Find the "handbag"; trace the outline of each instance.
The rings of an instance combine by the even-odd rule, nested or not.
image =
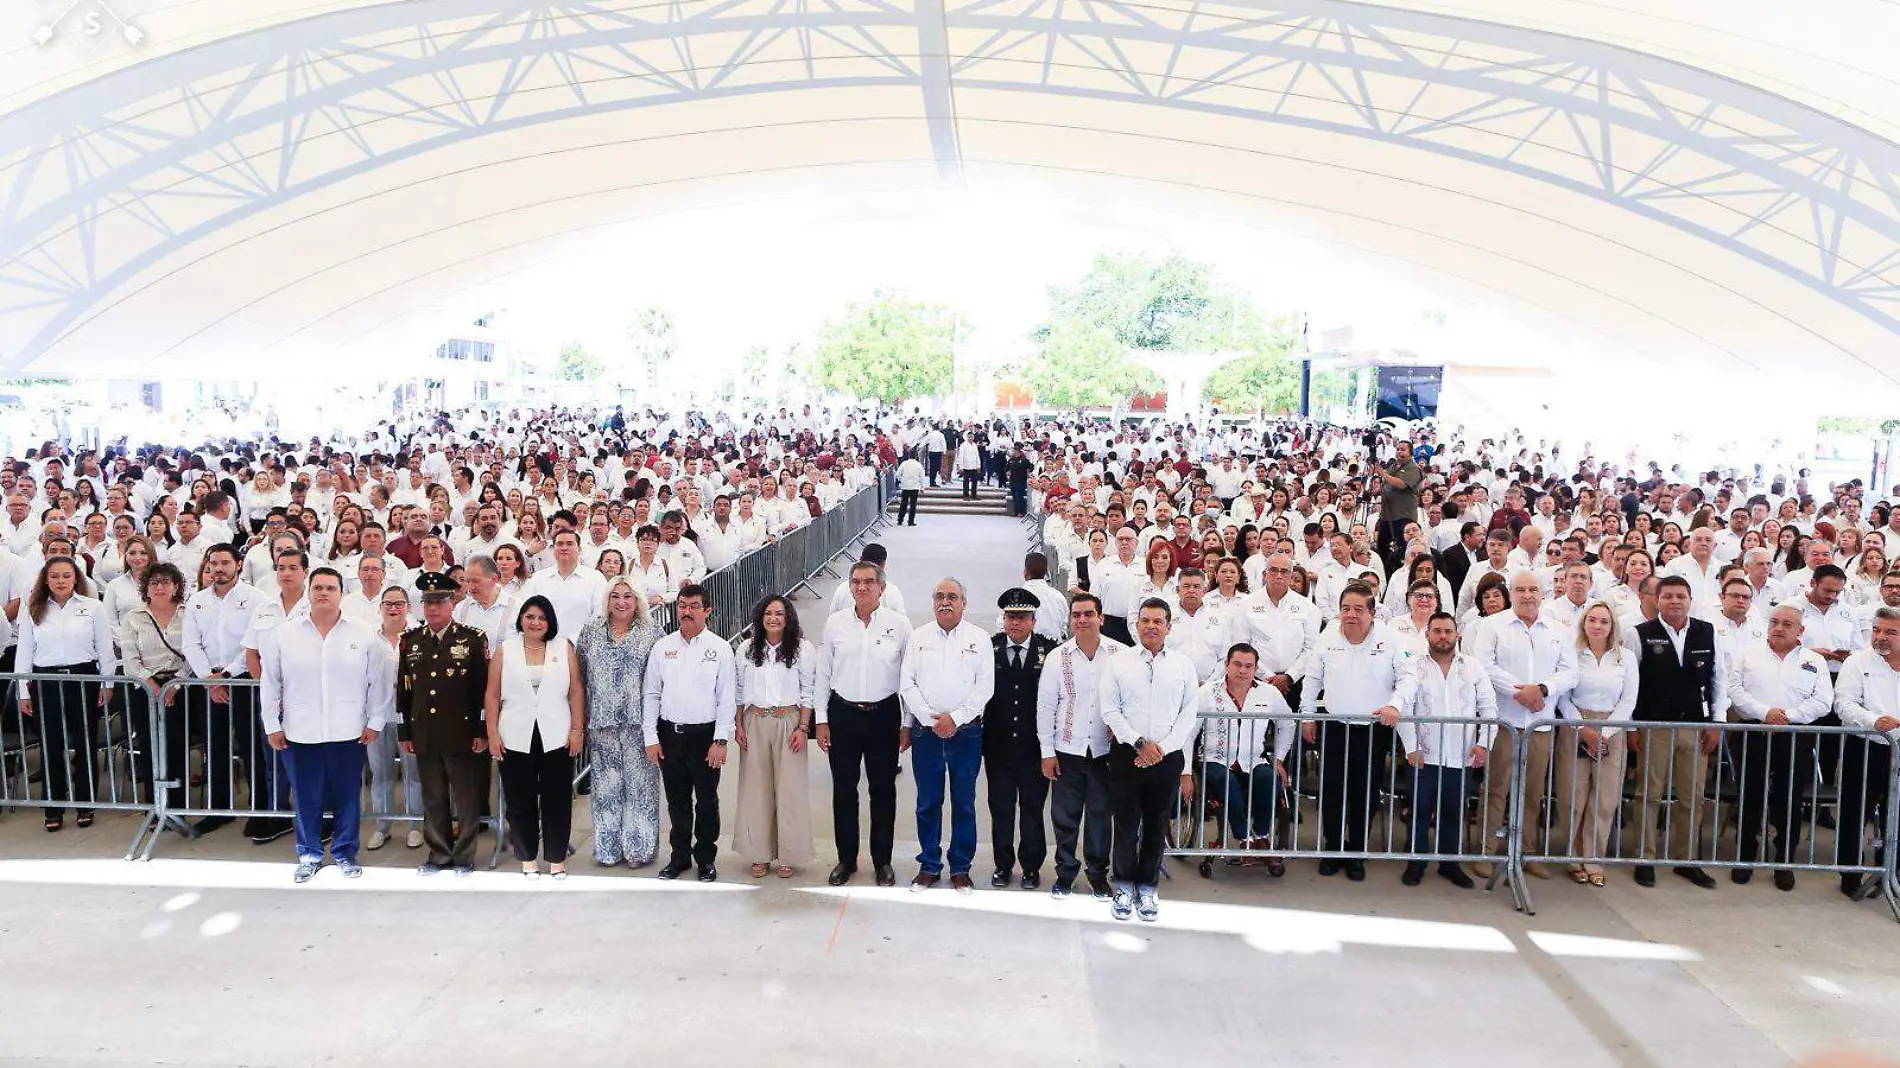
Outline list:
[[[178,660],[185,661],[186,659],[169,641],[164,632],[163,628],[157,625],[156,619],[150,616],[148,611],[148,618],[152,621],[154,632],[166,649]],[[155,672],[149,677],[162,690],[165,686],[180,676],[180,671],[168,669]]]

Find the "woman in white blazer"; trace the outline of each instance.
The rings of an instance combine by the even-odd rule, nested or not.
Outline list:
[[[538,877],[537,853],[544,855],[553,878],[564,878],[571,825],[574,759],[581,750],[585,727],[584,696],[577,657],[569,640],[559,637],[554,608],[545,596],[537,595],[525,599],[517,615],[517,634],[503,642],[492,655],[484,707],[489,751],[501,764],[500,774],[508,836],[526,877]]]

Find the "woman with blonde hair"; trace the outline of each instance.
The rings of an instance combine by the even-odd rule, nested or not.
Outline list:
[[[607,578],[604,614],[594,617],[583,627],[576,642],[587,709],[587,735],[595,862],[599,865],[641,867],[654,861],[659,846],[661,782],[658,764],[646,755],[643,738],[643,678],[652,648],[663,632],[650,620],[640,588],[625,574]]]
[[[1636,703],[1638,687],[1637,656],[1624,646],[1617,611],[1604,599],[1591,602],[1579,618],[1576,640],[1579,678],[1576,687],[1560,696],[1556,708],[1561,719],[1578,723],[1559,730],[1553,754],[1556,782],[1557,827],[1564,839],[1546,844],[1546,852],[1562,852],[1581,857],[1605,856],[1621,797],[1627,748],[1624,730],[1614,724],[1629,722]],[[1573,881],[1603,887],[1603,865],[1586,861],[1570,868]]]

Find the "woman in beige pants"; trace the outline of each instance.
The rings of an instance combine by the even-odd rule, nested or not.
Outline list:
[[[1603,857],[1621,800],[1627,748],[1624,731],[1613,724],[1628,722],[1636,702],[1638,685],[1637,656],[1623,644],[1617,613],[1607,601],[1599,600],[1589,605],[1579,618],[1577,637],[1579,684],[1557,700],[1559,715],[1578,724],[1560,729],[1553,757],[1560,825],[1567,831],[1562,844],[1573,857]],[[1571,866],[1570,873],[1575,882],[1603,886],[1603,865],[1586,862]]]
[[[733,846],[750,865],[753,878],[763,878],[775,859],[779,878],[790,878],[796,865],[809,863],[813,852],[808,791],[807,751],[811,725],[816,652],[802,636],[798,618],[785,597],[771,594],[754,607],[749,634],[736,640],[738,712],[734,738],[742,753],[739,763],[739,806]]]

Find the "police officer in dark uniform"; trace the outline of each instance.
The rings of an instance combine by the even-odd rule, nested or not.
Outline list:
[[[482,804],[488,788],[488,764],[483,708],[488,668],[487,639],[483,629],[453,622],[452,613],[457,584],[447,573],[425,573],[417,580],[423,603],[424,624],[406,632],[400,641],[397,699],[400,744],[417,757],[423,807],[423,832],[429,855],[419,871],[426,876],[452,866],[458,876],[472,873]]]
[[[1048,853],[1043,815],[1050,785],[1042,772],[1037,727],[1037,694],[1044,661],[1057,644],[1033,631],[1040,598],[1023,588],[1010,588],[998,600],[1003,616],[1002,632],[992,638],[995,661],[995,687],[984,709],[983,761],[986,774],[995,866],[991,887],[1006,889],[1019,859],[1022,871],[1020,887],[1032,891],[1040,886],[1040,868]]]

